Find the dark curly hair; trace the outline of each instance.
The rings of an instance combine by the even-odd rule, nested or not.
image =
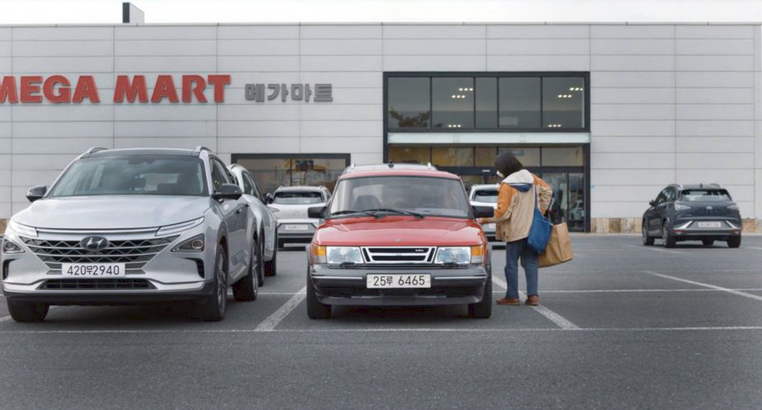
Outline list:
[[[524,168],[523,164],[510,152],[506,152],[499,155],[495,158],[495,168],[506,177],[514,173],[519,171]]]

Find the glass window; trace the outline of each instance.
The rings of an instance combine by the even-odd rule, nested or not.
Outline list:
[[[252,185],[248,178],[245,177],[245,174],[242,178],[243,185],[243,189],[244,193],[250,195],[255,196]]]
[[[434,129],[444,129],[456,131],[460,129],[474,129],[474,78],[432,78],[432,92],[433,118],[432,122]]]
[[[388,78],[388,106],[389,104],[388,123],[390,129],[411,129],[430,128],[430,118],[431,114],[430,109],[430,78]]]
[[[432,163],[436,166],[473,166],[474,162],[474,151],[472,147],[432,147]]]
[[[297,205],[317,204],[323,202],[323,198],[320,192],[314,191],[281,191],[274,194],[274,204]]]
[[[533,129],[541,127],[540,100],[540,78],[506,78],[499,78],[499,106],[500,110],[499,121],[499,128],[504,129]]]
[[[510,148],[502,147],[498,149],[498,155],[504,152],[509,152],[513,154],[525,167],[535,167],[540,166],[540,148]],[[494,160],[493,163],[494,166]]]
[[[547,77],[543,79],[543,128],[548,129],[580,129],[585,127],[585,101],[584,78],[578,77]]]
[[[542,166],[584,166],[584,153],[582,147],[563,147],[561,148],[542,148]]]
[[[488,189],[484,188],[478,189],[474,191],[474,195],[472,200],[475,202],[490,203],[497,203],[498,201],[499,192],[497,187],[493,188]]]
[[[256,184],[250,176],[246,174],[242,174],[244,179],[244,181],[248,181],[248,182],[251,186],[252,191],[252,195],[260,199],[261,201],[261,195],[258,188]]]
[[[209,165],[212,165],[212,176],[213,192],[222,192],[222,184],[229,183],[224,167],[216,161],[212,160]]]
[[[475,165],[485,167],[493,167],[495,158],[497,154],[497,149],[493,146],[488,147],[475,147]]]
[[[51,190],[50,197],[106,195],[188,195],[199,196],[206,195],[206,181],[202,161],[197,158],[189,158],[169,156],[135,155],[126,156],[102,156],[80,159],[71,166]]]
[[[713,202],[730,201],[731,199],[727,191],[725,190],[719,190],[715,189],[711,190],[703,189],[686,189],[681,192],[681,199],[687,201],[693,202],[694,201],[711,201]]]
[[[497,78],[476,78],[475,104],[476,106],[476,129],[496,129],[498,117],[497,112]]]
[[[430,147],[400,146],[389,146],[388,154],[389,162],[398,163],[413,163],[426,164],[431,162],[430,151]]]
[[[585,226],[585,219],[586,215],[584,203],[584,174],[580,173],[568,173],[569,187],[569,199],[568,203],[569,209],[567,220],[571,231],[583,231]]]

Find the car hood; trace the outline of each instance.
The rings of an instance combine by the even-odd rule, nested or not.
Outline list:
[[[422,219],[406,216],[388,216],[378,219],[372,217],[352,218],[328,220],[315,234],[315,240],[321,245],[329,246],[333,245],[356,246],[460,246],[477,245],[486,242],[481,227],[471,220],[436,217],[427,217]]]
[[[127,196],[105,196],[73,197],[42,199],[34,202],[27,208],[14,216],[13,220],[22,224],[38,228],[61,229],[123,229],[157,227],[179,223],[201,217],[211,205],[211,197],[136,195]]]

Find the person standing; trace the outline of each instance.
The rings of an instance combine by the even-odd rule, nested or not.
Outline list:
[[[505,273],[508,289],[505,297],[497,300],[496,303],[502,305],[519,305],[518,280],[518,261],[520,257],[525,272],[527,287],[527,305],[534,306],[539,305],[538,284],[538,255],[526,244],[533,218],[536,204],[544,215],[547,211],[552,197],[552,190],[547,183],[524,168],[520,161],[512,153],[502,153],[495,158],[495,166],[498,176],[505,179],[500,184],[497,207],[492,218],[481,218],[480,224],[496,223],[496,239],[506,242],[506,256]]]

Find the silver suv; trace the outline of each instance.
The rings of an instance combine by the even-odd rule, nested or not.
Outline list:
[[[109,150],[94,148],[75,158],[48,190],[45,186],[31,187],[27,194],[31,206],[13,216],[5,232],[0,257],[3,289],[12,319],[21,322],[44,320],[50,305],[109,305],[113,304],[189,300],[194,302],[197,317],[215,322],[224,318],[228,285],[233,285],[235,301],[251,301],[257,297],[260,262],[253,260],[258,256],[253,216],[233,176],[218,158],[204,147],[193,150],[165,149],[129,149]]]

